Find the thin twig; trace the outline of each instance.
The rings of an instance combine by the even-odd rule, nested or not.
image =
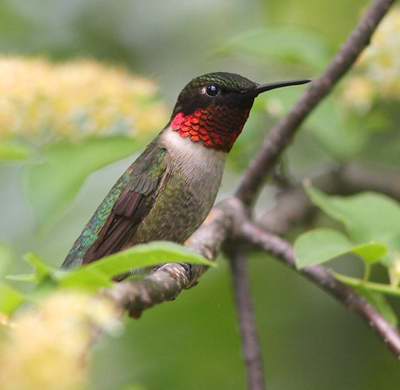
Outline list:
[[[367,166],[353,163],[342,168],[339,174],[339,192],[351,193],[363,191],[375,191],[383,193],[396,199],[400,200],[400,169],[383,169],[371,165]]]
[[[337,299],[341,303],[367,321],[392,352],[400,359],[400,334],[398,330],[389,324],[381,314],[371,305],[351,288],[338,281],[328,270],[320,266],[309,267],[299,270],[295,267],[295,259],[292,246],[286,241],[275,235],[266,232],[251,222],[242,223],[239,234],[246,242],[273,255],[287,266],[302,275]]]
[[[315,108],[332,90],[337,83],[356,61],[362,51],[369,43],[372,35],[381,20],[395,0],[374,0],[358,25],[322,76],[314,81],[290,113],[271,130],[256,158],[252,162],[241,182],[236,194],[246,205],[251,205],[256,199],[265,179],[282,153],[291,141],[305,119]]]
[[[229,252],[233,281],[236,306],[242,339],[244,357],[247,370],[248,389],[253,390],[263,390],[266,388],[264,375],[262,353],[259,338],[257,332],[256,322],[254,312],[251,296],[248,269],[248,260],[241,249],[236,247]]]

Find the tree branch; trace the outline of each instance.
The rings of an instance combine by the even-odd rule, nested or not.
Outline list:
[[[400,200],[400,170],[388,169],[384,169],[373,166],[366,166],[352,163],[342,168],[338,176],[340,191],[348,194],[363,191],[378,191],[396,199]]]
[[[297,129],[306,117],[331,90],[336,82],[348,71],[361,52],[367,45],[373,32],[392,4],[394,0],[375,0],[342,49],[337,55],[322,77],[314,81],[303,97],[286,118],[273,128],[265,141],[259,154],[244,175],[243,179],[237,191],[238,197],[247,205],[251,204],[255,199],[262,185],[263,181],[280,155],[291,140]],[[133,316],[139,316],[142,311],[164,301],[174,299],[185,288],[193,286],[204,271],[204,267],[187,267],[175,264],[166,264],[148,276],[142,281],[133,283],[127,282],[119,283],[107,293],[119,303],[128,308]],[[228,217],[224,216],[224,207],[233,202],[242,210],[240,202],[229,200],[214,208],[208,219],[192,237],[187,244],[209,259],[215,258],[232,225],[232,213]]]
[[[247,371],[248,388],[251,390],[265,390],[265,384],[262,354],[256,324],[250,289],[248,270],[248,261],[242,249],[235,247],[229,252],[231,269],[232,271],[235,299],[243,346],[243,350]]]
[[[351,67],[355,62],[362,51],[369,43],[372,35],[381,20],[395,0],[374,0],[362,19],[347,41],[322,76],[314,81],[300,100],[287,116],[272,129],[266,138],[260,152],[251,164],[243,178],[236,193],[237,197],[247,205],[251,205],[255,200],[262,186],[263,182],[282,153],[291,141],[302,123],[315,108],[332,90],[336,84]]]
[[[359,316],[366,320],[395,355],[400,359],[400,334],[366,301],[351,288],[338,281],[329,271],[322,267],[318,266],[297,270],[295,265],[293,249],[289,243],[277,236],[266,232],[256,225],[250,222],[243,206],[238,199],[229,199],[216,206],[205,223],[193,236],[190,241],[190,246],[209,259],[214,259],[218,253],[224,241],[229,237],[236,239],[240,238],[251,245],[274,255],[282,262],[293,270],[299,273],[331,295],[348,308],[355,311]],[[164,301],[173,300],[184,289],[189,288],[197,283],[198,279],[207,268],[199,266],[189,267],[179,264],[166,264],[139,282],[126,282],[118,283],[106,293],[119,305],[126,308],[132,316],[139,317],[144,310]]]
[[[359,295],[351,288],[338,281],[328,270],[320,266],[307,267],[298,271],[295,265],[295,259],[292,246],[286,241],[277,236],[264,231],[251,222],[241,223],[241,228],[239,234],[241,238],[255,247],[272,254],[279,260],[294,271],[299,273],[331,295],[348,308],[354,311],[370,325],[393,353],[400,359],[400,334],[398,330],[391,326],[375,308]]]
[[[118,306],[126,308],[132,317],[137,318],[141,315],[144,310],[162,302],[174,300],[182,291],[195,285],[200,277],[207,269],[207,267],[201,266],[190,266],[182,264],[168,263],[157,269],[140,281],[126,281],[114,284],[114,287],[104,293],[115,301]],[[214,207],[210,214],[202,225],[192,236],[187,242],[188,246],[209,260],[214,260],[219,252],[222,244],[228,235],[233,225],[234,215],[242,215],[242,206],[236,199],[228,199]]]

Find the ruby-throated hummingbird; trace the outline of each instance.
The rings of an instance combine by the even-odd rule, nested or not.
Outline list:
[[[99,206],[70,251],[63,264],[64,267],[72,267],[92,262],[103,257],[138,244],[156,240],[167,240],[183,244],[205,219],[214,203],[220,185],[226,157],[243,128],[255,99],[260,93],[282,87],[307,83],[309,80],[286,81],[267,84],[258,84],[237,74],[221,72],[204,74],[194,79],[186,85],[180,94],[168,124],[119,179]]]

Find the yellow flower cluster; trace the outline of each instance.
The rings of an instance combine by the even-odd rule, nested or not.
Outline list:
[[[371,45],[367,48],[361,57],[355,69],[355,75],[348,80],[344,87],[344,103],[361,111],[366,111],[371,107],[374,97],[392,100],[400,100],[400,57],[398,53],[400,52],[400,7],[397,6],[386,16],[377,30],[372,39]]]
[[[64,390],[74,390],[86,388],[88,376],[87,352],[89,346],[98,330],[105,331],[110,331],[119,326],[117,310],[106,300],[74,292],[58,292],[42,302],[39,307],[33,308],[22,313],[9,323],[5,330],[5,335],[0,343],[0,381],[2,389],[13,390],[51,390],[55,389]]]
[[[30,138],[40,135],[56,135],[78,139],[83,136],[97,134],[101,135],[119,132],[139,134],[145,132],[160,129],[167,117],[165,107],[157,98],[157,89],[154,83],[143,78],[134,76],[121,67],[107,66],[91,60],[77,60],[59,64],[55,64],[39,58],[2,57],[0,61],[0,140],[14,135]]]

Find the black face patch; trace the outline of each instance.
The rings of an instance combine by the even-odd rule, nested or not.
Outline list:
[[[246,78],[234,73],[217,72],[203,75],[196,78],[189,82],[182,91],[179,96],[172,116],[173,118],[179,111],[185,114],[189,114],[200,108],[204,108],[213,105],[225,105],[231,108],[241,108],[245,109],[250,108],[254,101],[254,97],[250,92],[256,88],[257,84]]]

